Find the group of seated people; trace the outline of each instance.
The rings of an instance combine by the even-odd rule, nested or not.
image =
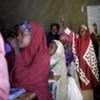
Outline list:
[[[61,25],[65,28],[64,30],[60,32],[60,26],[58,23],[54,23],[51,25],[49,34],[46,35],[44,30],[36,23],[32,21],[26,21],[18,25],[16,25],[12,28],[8,27],[8,26],[1,28],[0,39],[0,93],[0,100],[7,100],[7,99],[9,95],[9,89],[12,88],[24,88],[28,91],[35,93],[36,93],[36,98],[33,100],[53,100],[52,95],[49,88],[48,81],[50,77],[50,72],[53,72],[53,75],[60,75],[60,78],[55,84],[57,88],[56,93],[56,98],[53,99],[58,100],[94,100],[93,93],[93,87],[98,85],[99,81],[99,77],[98,72],[96,56],[92,42],[90,38],[89,29],[88,27],[84,25],[80,26],[80,28],[79,33],[76,34],[71,30],[67,27],[65,27],[65,25],[63,17],[60,21]]]

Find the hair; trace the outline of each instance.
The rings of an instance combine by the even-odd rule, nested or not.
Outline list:
[[[97,26],[97,24],[95,22],[91,25],[94,26],[98,27]]]
[[[0,24],[0,31],[2,35],[5,42],[7,42],[7,40],[9,37],[16,38],[18,34],[17,33],[14,28],[7,24],[1,23]]]
[[[59,31],[60,29],[60,25],[57,23],[52,23],[50,27],[50,30],[54,27],[52,26],[56,26]]]

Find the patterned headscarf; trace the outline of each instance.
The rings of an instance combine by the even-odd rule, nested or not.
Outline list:
[[[23,34],[27,34],[31,35],[32,31],[32,29],[29,21],[25,21],[19,26],[20,30],[21,30],[25,33]]]

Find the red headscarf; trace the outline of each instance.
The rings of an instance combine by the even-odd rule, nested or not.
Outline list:
[[[35,92],[38,98],[38,100],[51,100],[50,93],[48,87],[49,70],[49,63],[50,58],[48,50],[46,44],[45,33],[44,31],[40,26],[33,22],[30,22],[31,28],[32,28],[31,41],[28,47],[21,50],[21,54],[17,55],[15,55],[15,61],[14,66],[11,72],[10,76],[12,85],[16,87],[22,87],[27,89],[27,90]]]

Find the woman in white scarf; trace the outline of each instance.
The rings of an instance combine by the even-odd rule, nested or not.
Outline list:
[[[50,65],[52,69],[53,72],[54,70],[54,74],[59,75],[61,76],[59,80],[55,83],[57,86],[56,96],[56,100],[69,100],[66,98],[68,98],[68,94],[67,83],[67,75],[66,64],[65,57],[64,48],[61,42],[57,40],[53,40],[50,44],[49,46],[50,54],[51,54]]]

